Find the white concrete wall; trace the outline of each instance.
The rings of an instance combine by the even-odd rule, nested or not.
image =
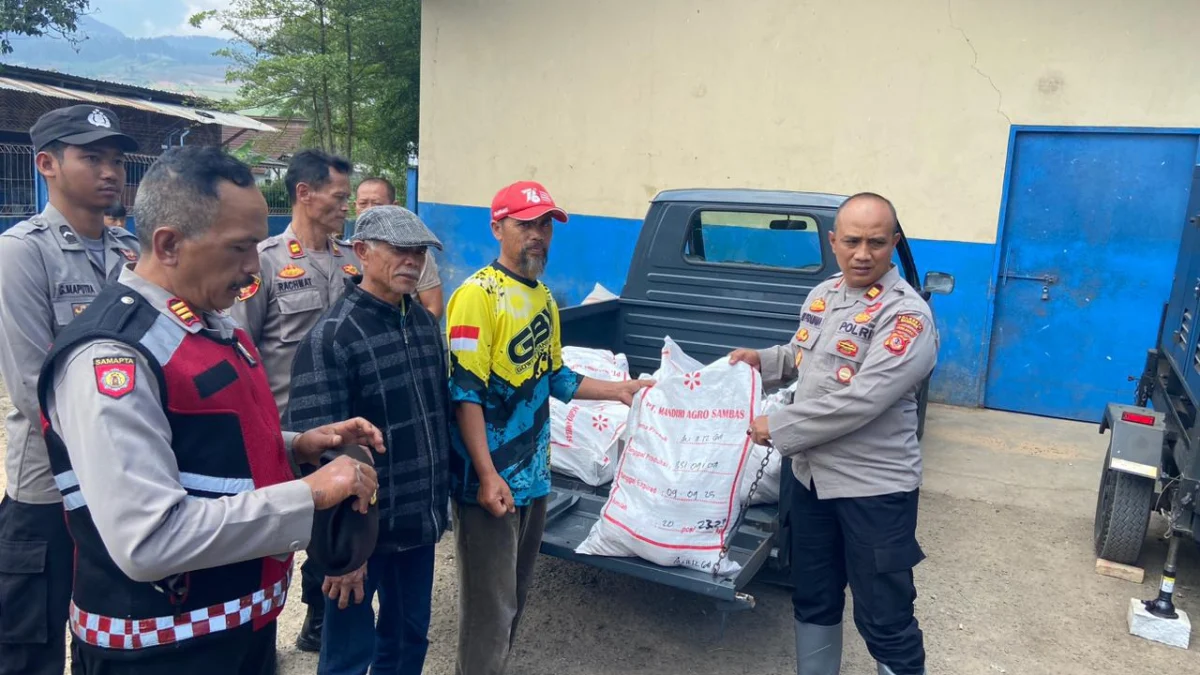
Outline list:
[[[644,214],[647,200],[661,189],[696,186],[781,188],[848,193],[868,189],[892,196],[912,237],[972,242],[994,242],[1010,124],[1200,127],[1200,3],[1196,0],[753,0],[424,0],[422,45],[420,201],[485,206],[499,186],[517,179],[540,179],[571,212],[635,218]]]

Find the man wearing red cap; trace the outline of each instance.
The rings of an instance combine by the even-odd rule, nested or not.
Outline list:
[[[550,488],[549,455],[549,396],[568,403],[572,398],[622,401],[630,405],[634,393],[650,381],[603,382],[577,375],[562,363],[558,310],[548,288],[537,280],[545,270],[555,221],[566,222],[568,217],[538,182],[519,182],[502,189],[492,202],[491,231],[502,247],[499,259],[470,277],[452,294],[447,311],[451,356],[451,399],[455,405],[456,424],[452,425],[451,482],[460,591],[458,675],[497,675],[505,671],[540,546]]]

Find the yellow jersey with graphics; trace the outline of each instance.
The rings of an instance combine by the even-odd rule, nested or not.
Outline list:
[[[550,492],[549,455],[549,395],[565,402],[573,397],[583,377],[562,366],[558,309],[546,285],[523,278],[496,262],[467,279],[453,294],[447,307],[447,327],[451,353],[451,400],[479,404],[483,409],[490,452],[496,469],[509,485],[517,506],[524,506]],[[452,494],[461,501],[475,503],[479,482],[457,424],[451,426],[454,451],[451,458]]]

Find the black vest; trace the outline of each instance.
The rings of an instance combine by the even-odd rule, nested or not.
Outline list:
[[[45,411],[57,361],[80,344],[101,339],[117,341],[137,349],[148,361],[158,384],[183,487],[191,498],[210,499],[292,480],[293,476],[281,435],[278,414],[258,354],[246,333],[238,328],[233,339],[223,341],[204,332],[189,333],[129,287],[116,283],[102,290],[93,303],[58,336],[47,358],[39,380],[38,396],[41,409]],[[75,477],[65,445],[43,414],[43,429],[55,478],[63,495],[68,525],[77,546],[71,628],[85,644],[137,654],[142,649],[163,649],[154,645],[192,643],[236,626],[259,628],[275,618],[283,605],[283,597],[261,604],[240,619],[197,622],[205,610],[273,587],[285,589],[292,559],[260,559],[189,572],[153,583],[134,582],[115,565],[94,524]],[[160,626],[172,616],[172,628],[148,636],[155,618]],[[104,452],[104,448],[75,448],[76,452]],[[110,376],[115,387],[122,383],[121,373]],[[131,631],[140,633],[137,640],[112,635],[127,635]]]

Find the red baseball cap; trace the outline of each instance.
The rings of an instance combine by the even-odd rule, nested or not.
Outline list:
[[[549,212],[558,222],[567,222],[568,216],[564,210],[556,206],[551,196],[541,184],[533,181],[520,181],[512,184],[500,190],[493,199],[491,208],[493,221],[499,221],[507,217],[522,221],[534,220]]]

